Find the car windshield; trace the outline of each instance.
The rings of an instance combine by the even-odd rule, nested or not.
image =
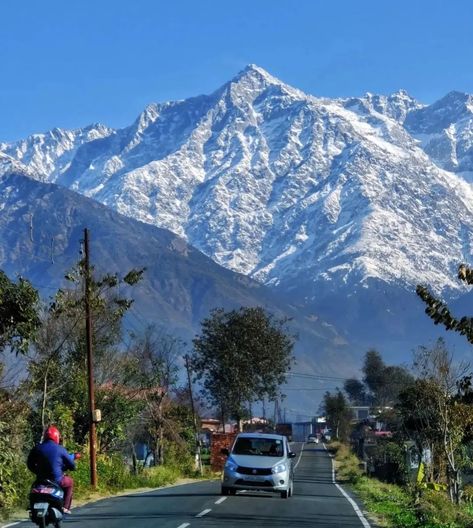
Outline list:
[[[238,438],[233,449],[233,453],[239,455],[250,455],[267,456],[282,457],[284,453],[282,440],[267,438]]]

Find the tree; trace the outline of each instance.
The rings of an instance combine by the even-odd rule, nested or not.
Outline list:
[[[34,399],[39,403],[34,407],[40,410],[40,416],[36,416],[34,421],[39,435],[46,423],[55,422],[61,427],[64,437],[78,444],[84,444],[89,428],[88,399],[86,360],[86,338],[84,320],[84,282],[86,270],[83,261],[65,277],[73,287],[59,290],[44,317],[42,331],[38,332],[35,342],[34,353],[29,365],[29,380]],[[122,277],[114,273],[91,279],[89,296],[94,329],[93,336],[94,360],[94,376],[99,388],[96,396],[101,397],[100,387],[113,379],[120,364],[118,359],[121,340],[121,321],[133,301],[118,293],[118,286],[132,286],[140,280],[143,270],[133,270]],[[104,425],[98,431],[103,431]]]
[[[194,352],[190,361],[197,378],[202,383],[202,395],[213,405],[221,410],[222,422],[229,414],[239,420],[243,418],[246,408],[253,402],[265,399],[274,400],[278,397],[280,385],[284,383],[293,360],[292,352],[295,337],[287,332],[286,325],[288,321],[284,319],[277,319],[260,307],[253,308],[244,307],[227,312],[222,309],[215,309],[209,317],[203,321],[201,335],[194,339]]]
[[[29,281],[21,277],[16,284],[10,280],[4,272],[0,270],[0,350],[9,347],[13,351],[24,354],[27,350],[31,339],[40,325],[40,320],[38,314],[39,296],[37,290],[35,290]]]
[[[182,355],[183,344],[181,340],[165,333],[156,331],[155,327],[149,327],[142,338],[137,343],[133,351],[133,356],[135,360],[135,385],[139,390],[138,396],[144,403],[144,411],[142,415],[144,431],[152,449],[155,464],[164,464],[164,454],[165,436],[174,434],[174,423],[170,416],[174,411],[174,407],[170,399],[170,394],[177,382],[177,362],[179,355]]]
[[[370,393],[372,403],[382,407],[392,405],[397,401],[399,393],[413,382],[413,377],[403,366],[387,366],[384,362],[379,352],[373,349],[366,352],[364,364],[362,369],[364,374],[364,382]]]
[[[430,459],[433,460],[440,448],[441,436],[439,426],[439,418],[437,404],[439,398],[437,385],[426,379],[416,379],[412,385],[401,392],[399,396],[399,401],[396,406],[396,410],[399,416],[402,436],[414,442],[419,460],[423,459],[425,453],[430,452]],[[434,480],[434,472],[432,466],[428,466],[426,474],[429,480]]]
[[[27,400],[20,392],[13,382],[9,388],[4,379],[4,366],[0,361],[0,517],[18,502],[18,489],[23,480],[27,478],[22,453],[23,448],[28,438],[28,423],[27,418],[29,409]],[[10,280],[4,272],[0,270],[0,352],[9,349],[17,353],[25,354],[28,350],[30,341],[34,336],[40,325],[38,313],[39,298],[38,293],[27,280],[20,277],[16,283]]]
[[[351,421],[353,418],[353,414],[343,393],[339,389],[334,395],[329,392],[325,393],[322,405],[324,413],[325,413],[327,422],[331,425],[335,432],[335,437],[343,441],[347,441],[351,430]]]
[[[368,398],[365,390],[365,386],[362,382],[357,379],[352,378],[348,379],[344,382],[344,389],[347,394],[350,401],[353,405],[366,405]]]

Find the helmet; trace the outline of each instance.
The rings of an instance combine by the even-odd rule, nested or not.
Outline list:
[[[44,434],[44,439],[47,440],[51,440],[57,444],[59,444],[60,438],[60,433],[58,429],[54,426],[49,426],[46,430]]]

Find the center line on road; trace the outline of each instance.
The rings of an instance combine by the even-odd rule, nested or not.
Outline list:
[[[210,509],[206,509],[204,510],[195,516],[198,518],[205,516],[207,514],[213,510]]]
[[[218,499],[215,503],[216,504],[220,504],[228,498],[226,497],[222,497]]]
[[[181,524],[178,528],[186,528],[190,526],[190,523],[185,523]]]

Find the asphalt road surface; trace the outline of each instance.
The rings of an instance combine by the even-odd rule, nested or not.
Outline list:
[[[328,528],[340,527],[347,528],[366,528],[370,526],[353,501],[344,490],[333,482],[331,457],[321,444],[292,444],[297,454],[293,497],[281,500],[280,495],[261,492],[239,492],[234,496],[221,497],[219,481],[206,481],[165,488],[142,494],[132,494],[103,500],[74,509],[72,515],[63,523],[64,527],[91,528],[222,528],[244,527],[251,528],[280,527],[303,528],[307,527]],[[34,526],[30,523],[20,523],[16,527]]]

